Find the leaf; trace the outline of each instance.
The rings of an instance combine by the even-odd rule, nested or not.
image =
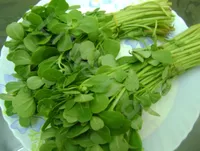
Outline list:
[[[112,81],[111,81],[109,76],[102,74],[98,74],[100,75],[96,75],[92,77],[88,80],[83,85],[87,86],[85,87],[89,86],[89,89],[93,92],[98,93],[102,93],[107,92],[108,88],[109,90],[109,85],[110,85]]]
[[[79,49],[80,51],[80,48],[81,44],[75,43],[73,46],[72,50],[70,50],[69,55],[71,57],[69,57],[72,61],[76,62],[76,60],[81,60],[81,55]]]
[[[64,86],[65,87],[69,85],[75,81],[79,73],[74,73],[72,74],[65,79]]]
[[[34,64],[38,64],[42,62],[42,61],[47,59],[53,56],[55,56],[59,54],[56,48],[52,47],[44,46],[40,46],[42,47],[38,47],[36,50],[36,51],[33,52],[31,59]]]
[[[36,50],[38,46],[39,39],[35,36],[31,35],[27,35],[24,39],[23,41],[26,48],[32,52],[36,51]]]
[[[111,151],[123,151],[121,150],[125,151],[128,151],[129,149],[129,145],[123,136],[124,135],[119,135],[121,136],[115,136],[112,141],[111,141],[109,146],[110,150]]]
[[[100,147],[102,146],[96,145],[95,145],[91,147],[86,149],[86,151],[105,151]]]
[[[139,80],[136,73],[131,68],[128,73],[128,77],[126,79],[124,83],[125,87],[128,91],[130,91],[134,92],[139,89]]]
[[[19,121],[20,125],[23,127],[29,127],[31,124],[31,119],[29,118],[21,118],[20,116]]]
[[[105,66],[116,67],[117,65],[116,61],[113,55],[109,54],[108,54],[104,56],[102,56],[99,58],[102,66]]]
[[[96,92],[94,100],[90,102],[91,106],[91,109],[93,113],[99,113],[105,110],[108,106],[110,102],[110,101],[106,95],[104,94],[97,94]]]
[[[27,16],[26,14],[26,19],[30,22],[31,22],[32,25],[37,26],[41,25],[43,22],[43,20],[39,15],[32,12],[30,12],[30,14],[29,12]]]
[[[168,78],[169,74],[169,66],[168,66],[166,67],[165,67],[164,71],[162,73],[162,79],[165,80]]]
[[[142,57],[145,58],[149,58],[151,55],[151,51],[148,51],[141,50],[137,51],[134,51],[134,53],[136,53]]]
[[[52,57],[48,59],[45,60],[39,64],[39,68],[37,72],[40,77],[42,77],[45,71],[53,66],[57,61],[58,57],[57,56],[53,56],[55,57]]]
[[[128,63],[134,63],[138,61],[138,59],[134,56],[126,56],[122,57],[118,59],[117,58],[117,62],[120,66],[121,65]]]
[[[48,4],[48,8],[49,7],[53,8],[56,13],[56,14],[60,14],[64,13],[68,10],[69,6],[68,3],[64,0],[50,0],[52,1]]]
[[[42,116],[48,117],[49,113],[51,112],[55,105],[55,103],[52,99],[48,98],[44,98],[44,99],[39,100],[37,107],[38,113],[41,117]]]
[[[120,42],[116,40],[110,39],[105,39],[103,43],[103,49],[105,54],[110,54],[114,56],[114,57],[118,57],[117,56],[120,50]]]
[[[154,104],[158,102],[161,98],[161,94],[159,93],[150,93],[150,98],[152,103]]]
[[[105,111],[103,112],[102,112],[99,114],[100,118],[104,121],[105,125],[109,127],[108,128],[116,129],[121,127],[122,126],[124,121],[124,117],[120,112],[112,111]]]
[[[56,129],[52,128],[49,128],[47,129],[41,133],[41,140],[44,140],[55,137],[56,135]]]
[[[27,90],[25,89],[21,89],[18,93],[17,95],[12,101],[14,109],[20,117],[25,118],[32,117],[30,116],[34,115],[36,109],[36,105],[32,96],[31,97],[31,93]]]
[[[121,83],[122,82],[126,79],[128,75],[127,74],[124,70],[118,69],[120,70],[118,70],[114,73],[114,77],[116,81]]]
[[[109,128],[105,126],[103,128],[97,131],[91,133],[90,139],[96,144],[105,144],[111,141],[111,137]]]
[[[159,65],[159,61],[152,59],[148,61],[149,64],[153,66],[158,66]]]
[[[140,102],[143,107],[150,107],[152,103],[151,104],[151,100],[150,97],[148,93],[144,93],[144,94],[137,96],[135,96],[135,99],[139,102]]]
[[[57,47],[59,52],[62,52],[67,51],[71,49],[72,49],[73,44],[70,36],[68,33],[65,33],[65,35],[61,37],[61,38],[58,42]]]
[[[77,20],[78,21],[82,19],[83,17],[83,15],[80,11],[76,10],[72,10],[68,13],[68,17],[69,17],[73,20]]]
[[[33,77],[29,77],[27,80],[27,85],[29,89],[34,90],[39,89],[43,84],[44,86],[44,83],[40,77],[36,76],[31,76]]]
[[[106,94],[107,97],[111,97],[115,95],[121,91],[124,86],[123,84],[119,83],[114,80],[113,81],[109,87],[109,88]]]
[[[150,108],[146,109],[146,111],[150,114],[154,116],[159,116],[157,117],[161,116],[155,111]]]
[[[29,76],[30,70],[30,65],[18,65],[20,66],[15,66],[15,69],[14,69],[17,74],[24,78],[27,78],[28,74]]]
[[[57,148],[56,143],[55,145],[55,141],[49,140],[51,141],[46,141],[45,143],[41,145],[39,151],[52,151]]]
[[[42,99],[51,97],[53,94],[53,92],[51,90],[43,88],[44,89],[40,89],[37,91],[36,92],[34,96],[37,100],[42,100]]]
[[[5,101],[11,101],[15,98],[13,96],[9,94],[1,93],[0,95],[0,99],[4,100]]]
[[[54,82],[55,82],[62,78],[63,76],[63,74],[59,71],[55,69],[48,69],[44,71],[42,76],[47,80]]]
[[[96,47],[95,49],[94,43],[93,43],[90,41],[86,41],[82,42],[80,46],[80,50],[81,58],[84,60],[88,60],[88,63],[92,66],[93,66],[95,57],[95,52],[94,54]]]
[[[10,24],[6,27],[6,31],[7,35],[13,39],[18,40],[23,40],[24,36],[24,30],[22,25],[18,23],[14,22]]]
[[[140,130],[142,127],[143,121],[141,116],[137,115],[136,118],[135,116],[131,123],[131,127],[136,130]]]
[[[79,24],[78,29],[83,31],[84,32],[88,34],[94,32],[98,30],[98,28],[99,28],[97,19],[94,17],[89,16],[85,16],[82,20],[80,20]]]
[[[96,74],[100,74],[105,73],[111,71],[112,71],[112,67],[108,66],[100,66],[97,70]]]
[[[26,85],[21,81],[16,81],[18,82],[10,82],[6,84],[6,91],[10,94],[11,94],[17,91]]]
[[[167,64],[171,64],[173,62],[172,55],[170,51],[153,51],[152,54],[152,58],[162,63]]]
[[[82,103],[92,101],[94,99],[93,94],[81,94],[77,95],[74,99],[74,102],[77,102]]]
[[[14,113],[12,103],[12,101],[4,101],[4,105],[6,109],[6,115],[11,116],[17,113]],[[0,93],[0,95],[1,95],[1,94]]]
[[[133,54],[139,61],[143,63],[144,62],[144,58],[136,53],[134,52]]]
[[[171,87],[172,80],[170,79],[168,79],[162,86],[162,96],[164,96],[170,91]]]
[[[93,116],[90,121],[90,125],[92,129],[96,131],[102,129],[104,127],[104,123],[102,119],[96,116]]]
[[[87,135],[90,133],[87,133],[82,135],[78,137],[77,137],[72,140],[73,144],[78,145],[80,145],[82,147],[87,148],[95,145],[90,138],[90,135]]]
[[[12,60],[16,66],[21,65],[27,65],[31,64],[31,58],[29,54],[24,50],[17,50],[19,51],[15,51],[13,55],[13,60]]]
[[[71,138],[72,138],[76,137],[88,131],[89,130],[89,126],[88,125],[84,126],[78,125],[76,125],[71,128],[69,130],[66,136],[66,137]]]
[[[130,144],[132,148],[137,149],[142,149],[142,141],[140,137],[140,136],[136,130],[131,130],[130,133],[129,140],[129,144]],[[133,151],[135,151],[134,149]]]

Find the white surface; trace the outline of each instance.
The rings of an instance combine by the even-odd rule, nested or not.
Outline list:
[[[200,68],[196,68],[189,71],[183,75],[178,78],[174,83],[172,89],[169,94],[153,107],[161,116],[159,117],[154,117],[148,114],[144,114],[144,125],[141,133],[143,140],[145,151],[173,151],[181,142],[187,135],[191,130],[199,114],[200,108],[200,96],[198,92],[200,88],[200,80],[197,79],[200,77]],[[20,140],[26,149],[31,150],[31,145],[32,143],[36,145],[39,138],[39,132],[33,131],[37,128],[42,125],[42,120],[38,117],[34,117],[40,120],[37,125],[34,125],[26,130],[22,131],[16,121],[18,120],[17,116],[11,117],[7,117],[4,113],[4,118],[10,126],[14,123],[15,127],[11,129],[16,137]],[[124,1],[120,0],[85,0],[81,1],[73,0],[67,0],[71,4],[81,4],[84,11],[96,7],[100,7],[103,9],[113,11],[117,9],[122,8],[131,3],[137,4],[142,0],[128,0]],[[7,61],[6,57],[8,50],[7,48],[3,47],[0,60],[0,66],[1,70],[0,77],[0,82],[1,86],[6,84],[7,81],[5,77],[13,73],[13,64]],[[170,35],[172,36],[176,35],[181,32],[188,28],[182,19],[176,15],[174,26],[176,30]],[[130,45],[125,45],[124,41],[122,47],[124,52],[131,49]],[[45,4],[49,0],[42,0],[38,5]],[[2,101],[0,101],[0,105],[4,111],[4,108]],[[136,43],[136,48],[141,43]],[[35,149],[36,151],[36,146],[32,151]],[[25,131],[25,133],[21,133]]]

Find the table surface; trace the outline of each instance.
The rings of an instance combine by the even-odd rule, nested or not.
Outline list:
[[[35,5],[39,0],[0,0],[0,50],[6,38],[6,36],[5,29],[8,24],[21,18],[21,17],[24,13],[31,5]],[[180,16],[184,19],[188,26],[190,26],[197,23],[200,23],[200,14],[199,16],[200,10],[200,0],[170,0],[173,4],[173,8],[178,14]],[[199,142],[200,134],[200,118],[199,118],[194,126],[193,130],[192,130],[176,151],[200,151],[200,146]],[[5,148],[4,151],[12,151],[10,150]],[[1,122],[4,122],[1,120],[0,118]]]

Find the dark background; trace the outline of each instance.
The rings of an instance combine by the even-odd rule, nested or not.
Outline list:
[[[8,24],[21,18],[25,11],[29,10],[28,9],[31,5],[35,5],[39,0],[0,0],[0,49],[1,49],[6,37],[5,29]],[[172,8],[177,12],[179,16],[180,16],[184,19],[188,26],[190,26],[197,23],[200,23],[200,0],[170,0],[173,4]],[[200,118],[199,118],[196,123],[193,129],[187,137],[182,143],[176,151],[200,151],[200,144],[199,140],[200,136]],[[3,144],[5,147],[2,151],[11,151],[8,146],[5,146],[6,145],[7,144]],[[2,118],[2,116],[0,116],[0,123],[4,122]],[[0,149],[2,146],[2,143],[1,145],[0,143]]]

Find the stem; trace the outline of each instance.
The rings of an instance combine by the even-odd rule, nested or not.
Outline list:
[[[109,111],[113,111],[115,107],[118,103],[120,99],[124,93],[126,89],[124,88],[123,88],[115,100],[112,104],[110,108],[109,107]]]

